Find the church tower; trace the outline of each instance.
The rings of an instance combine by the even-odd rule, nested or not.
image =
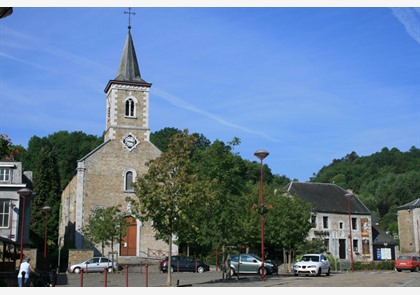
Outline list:
[[[152,84],[142,79],[131,34],[131,27],[129,23],[127,36],[115,79],[109,80],[104,90],[106,97],[106,129],[103,143],[78,161],[76,174],[62,193],[61,210],[61,216],[59,234],[61,241],[69,245],[74,245],[75,249],[83,249],[86,241],[83,229],[89,225],[89,219],[94,209],[119,206],[129,224],[126,234],[118,245],[114,245],[117,250],[118,260],[125,263],[136,261],[141,257],[150,257],[151,253],[167,253],[169,246],[165,241],[155,239],[155,233],[151,221],[142,222],[131,209],[131,205],[128,200],[135,195],[133,183],[147,173],[148,169],[147,163],[161,155],[161,151],[150,141],[149,114],[149,94]],[[172,244],[172,249],[177,251],[177,247]],[[104,252],[110,251],[109,246]]]
[[[131,27],[129,24],[128,29],[128,33],[117,73],[115,79],[109,81],[104,91],[106,94],[106,127],[104,141],[119,139],[122,145],[130,151],[137,147],[141,143],[149,140],[150,134],[148,113],[149,111],[149,92],[152,84],[142,79],[131,34]]]

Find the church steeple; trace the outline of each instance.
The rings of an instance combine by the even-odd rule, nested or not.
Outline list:
[[[118,70],[115,78],[109,81],[104,91],[106,94],[106,129],[104,137],[105,141],[115,139],[119,140],[125,149],[131,151],[143,142],[149,141],[150,131],[148,124],[149,114],[149,94],[152,84],[147,82],[141,78],[140,71],[134,46],[131,34],[131,25],[129,22],[128,32]]]
[[[132,38],[130,29],[129,29],[124,48],[115,80],[117,81],[140,82],[145,82],[141,77],[139,67],[135,50]]]

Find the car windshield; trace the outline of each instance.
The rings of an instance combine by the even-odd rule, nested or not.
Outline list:
[[[303,256],[301,259],[301,261],[306,261],[306,262],[310,261],[315,262],[319,262],[319,256],[311,255],[306,255],[308,256]]]
[[[399,259],[397,260],[410,260],[410,256],[401,256],[397,258]]]

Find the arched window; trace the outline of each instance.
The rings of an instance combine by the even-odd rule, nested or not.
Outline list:
[[[128,117],[134,117],[135,115],[135,104],[133,99],[131,98],[130,98],[126,100],[125,107],[125,116]]]
[[[125,191],[132,191],[134,190],[133,183],[134,179],[133,175],[134,176],[132,171],[127,171],[125,175]]]

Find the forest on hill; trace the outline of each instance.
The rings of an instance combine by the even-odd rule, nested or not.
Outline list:
[[[397,208],[420,197],[420,150],[412,145],[409,151],[404,152],[394,148],[390,149],[384,148],[380,151],[368,156],[358,156],[354,151],[340,159],[336,159],[330,164],[321,168],[318,173],[311,178],[309,182],[333,183],[345,189],[352,189],[361,200],[368,208],[376,218],[382,228],[389,232],[394,237],[398,237]]]

